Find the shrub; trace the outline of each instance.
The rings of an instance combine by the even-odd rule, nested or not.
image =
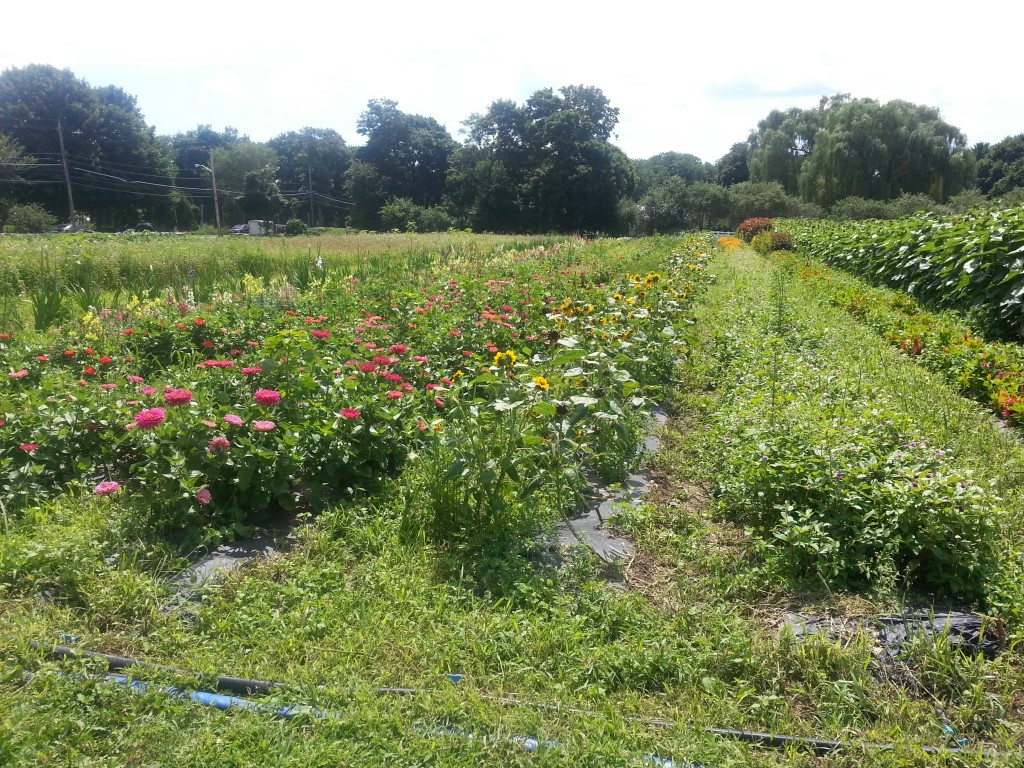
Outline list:
[[[855,196],[851,196],[834,203],[829,212],[830,218],[838,220],[894,219],[892,207],[887,202],[876,200],[871,200]]]
[[[754,236],[751,241],[752,247],[759,253],[764,254],[775,251],[791,251],[793,247],[791,235],[785,232],[769,231],[771,232],[762,232]]]
[[[745,219],[737,228],[737,233],[745,242],[750,243],[755,236],[763,232],[770,232],[775,228],[772,219],[761,217]]]
[[[12,206],[9,215],[9,221],[16,233],[40,233],[47,232],[57,223],[57,219],[39,204],[31,203],[29,204]]]
[[[305,234],[308,232],[308,227],[301,219],[293,218],[288,221],[285,225],[285,234],[289,236],[293,236]]]

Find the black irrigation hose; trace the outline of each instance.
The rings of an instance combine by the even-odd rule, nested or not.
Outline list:
[[[777,749],[795,748],[823,755],[843,750],[895,751],[899,748],[893,744],[847,742],[728,729],[708,728],[701,732],[723,738],[727,738],[762,747]],[[180,669],[148,663],[125,657],[74,649],[53,644],[30,641],[30,648],[44,651],[55,659],[93,658],[106,660],[111,671],[135,667],[186,676],[197,676]],[[221,675],[216,677],[214,685],[216,689],[247,695],[287,689],[284,684]],[[927,754],[943,754],[973,756],[984,758],[1005,757],[1024,757],[1022,752],[1001,752],[963,747],[946,747],[917,746],[917,749]],[[596,714],[586,710],[533,703],[513,698],[484,695],[479,697],[504,704],[590,715]],[[406,688],[379,688],[377,694],[407,696],[432,692],[424,689]],[[662,727],[679,727],[675,722],[659,719],[629,718],[635,721]]]
[[[95,652],[78,650],[56,645],[31,641],[29,644],[30,648],[44,650],[52,657],[58,659],[85,658],[95,658],[107,661],[109,669],[114,671],[135,667],[186,676],[202,677],[176,668],[152,664],[125,657]],[[259,680],[253,680],[222,675],[216,677],[213,688],[220,691],[227,691],[243,695],[266,693],[283,688],[281,684]]]

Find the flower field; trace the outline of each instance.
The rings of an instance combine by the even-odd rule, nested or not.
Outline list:
[[[441,262],[419,270],[394,259],[389,272],[365,279],[326,269],[302,291],[282,277],[266,281],[238,275],[200,300],[188,284],[168,287],[149,299],[143,286],[120,305],[91,307],[43,333],[17,330],[0,334],[0,368],[6,371],[0,390],[0,483],[8,517],[40,500],[62,494],[97,494],[152,510],[151,523],[162,532],[184,531],[195,540],[247,530],[248,525],[312,499],[351,496],[401,468],[412,452],[435,451],[470,428],[485,432],[515,420],[517,439],[506,464],[493,468],[492,484],[513,483],[528,465],[539,492],[549,469],[566,484],[560,497],[569,505],[585,467],[619,480],[633,456],[649,403],[659,396],[680,353],[689,305],[703,280],[706,257],[697,242],[584,249],[582,242],[479,252],[448,253]],[[663,270],[630,271],[644,262]]]
[[[917,364],[935,350],[928,334],[918,355],[895,340],[927,315],[790,254],[759,255],[735,238],[689,237],[624,241],[468,240],[345,256],[294,252],[258,275],[244,271],[204,283],[172,269],[166,286],[97,283],[99,302],[83,307],[64,290],[61,317],[41,329],[29,289],[2,331],[0,602],[0,764],[203,764],[214,751],[224,765],[698,765],[1017,765],[1024,731],[1020,665],[1021,609],[1024,452],[1012,433]],[[553,550],[539,536],[601,485],[629,484],[643,461],[648,495],[616,506],[609,523],[636,548],[633,558],[609,566],[584,545]],[[985,612],[984,633],[999,654],[976,653],[939,633],[914,635],[882,650],[869,618],[911,610]],[[278,550],[221,579],[193,585],[182,572],[206,546],[252,533]],[[221,674],[281,683],[223,712],[198,706],[179,692],[207,691]],[[96,657],[55,660],[46,651],[53,642],[154,663],[128,671],[140,684],[112,682]],[[640,454],[655,402],[668,411],[657,454]],[[798,634],[800,620],[864,621],[840,634]],[[792,734],[784,752],[724,737]],[[854,746],[827,756],[807,751],[822,739]],[[172,261],[161,241],[149,255]]]

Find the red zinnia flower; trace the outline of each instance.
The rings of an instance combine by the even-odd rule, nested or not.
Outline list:
[[[183,405],[191,402],[193,396],[191,391],[187,389],[175,389],[171,388],[164,391],[164,401],[170,405]]]
[[[19,448],[24,451],[30,453],[38,449],[38,444],[34,443],[19,443]]]
[[[359,410],[350,408],[344,408],[340,411],[340,415],[349,420],[355,419],[360,417],[361,413]]]
[[[227,450],[231,445],[229,440],[226,437],[220,436],[212,439],[209,444],[208,449],[211,454],[217,454]]]
[[[256,402],[262,406],[269,406],[278,404],[281,400],[281,396],[279,392],[275,390],[265,389],[259,389],[254,393],[253,397]]]
[[[165,420],[166,415],[163,408],[153,408],[141,411],[136,415],[134,421],[138,428],[146,430],[155,428]]]

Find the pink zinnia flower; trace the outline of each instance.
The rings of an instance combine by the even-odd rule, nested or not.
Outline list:
[[[170,405],[183,405],[192,401],[192,392],[187,389],[179,389],[171,388],[164,391],[164,402]]]
[[[139,429],[151,429],[155,428],[164,421],[166,414],[164,408],[153,408],[140,411],[135,417],[135,423]]]
[[[393,354],[404,354],[408,351],[406,345],[402,343],[398,343],[393,345],[389,348],[389,352]]]
[[[100,385],[99,384],[99,388],[103,390],[113,390],[118,386],[114,383],[105,383]]]
[[[210,504],[212,499],[212,495],[209,489],[203,488],[196,493],[195,498],[198,504],[204,506]]]
[[[358,365],[360,371],[366,373],[371,373],[377,371],[377,365],[373,363],[367,362],[363,362]]]
[[[21,443],[18,448],[28,453],[30,453],[38,449],[39,445],[35,443]]]
[[[244,367],[241,372],[245,375],[256,375],[262,373],[262,369],[258,367]]]
[[[445,406],[445,402],[442,398],[438,397],[434,397],[434,402],[437,407],[442,408]]]
[[[19,379],[24,377],[28,375],[28,369],[22,369],[15,372],[8,373],[10,378]]]
[[[349,420],[356,419],[360,417],[361,413],[359,410],[350,408],[344,408],[340,411],[340,415]]]
[[[156,389],[147,385],[145,385],[139,388],[140,393],[145,396],[150,396],[156,393],[157,391]]]
[[[322,339],[327,339],[331,337],[331,333],[326,330],[313,330],[310,335],[315,338]]]
[[[275,422],[271,421],[254,421],[252,427],[257,431],[264,432],[268,432],[273,430],[276,426]]]
[[[233,426],[240,427],[244,425],[244,422],[242,418],[234,414],[228,414],[223,417],[224,421]]]
[[[230,448],[230,442],[226,437],[220,436],[212,439],[209,444],[208,449],[211,454],[218,454]]]
[[[144,378],[140,376],[134,375],[127,376],[127,381],[138,384],[143,382]]]
[[[413,360],[417,362],[424,363],[428,362],[428,356],[417,355],[413,357]]]
[[[392,365],[396,361],[388,357],[384,356],[378,356],[373,358],[373,362],[379,365],[384,366],[388,366]]]
[[[115,481],[104,481],[95,486],[94,490],[94,494],[103,496],[115,493],[120,489],[119,483]]]
[[[404,397],[404,393],[400,391],[396,390],[392,390],[387,393],[387,398],[395,400],[400,399]]]
[[[254,400],[261,406],[268,406],[277,404],[281,401],[281,396],[279,392],[275,390],[265,389],[258,389],[253,396]]]

